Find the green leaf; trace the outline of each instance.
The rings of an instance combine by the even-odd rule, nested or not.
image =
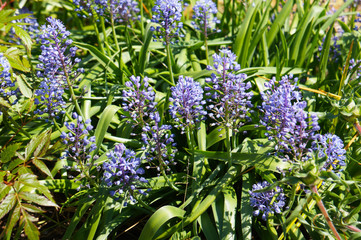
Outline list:
[[[0,154],[0,160],[2,163],[6,163],[10,161],[15,155],[16,151],[18,150],[21,145],[21,143],[16,143],[11,145],[10,145],[5,148]]]
[[[91,45],[85,43],[77,42],[73,42],[73,44],[82,49],[88,50],[95,59],[98,60],[99,63],[103,65],[103,67],[106,67],[108,71],[117,75],[116,77],[120,77],[122,76],[122,72],[120,71],[119,67],[114,64],[114,62],[105,55],[100,52],[97,48]],[[125,71],[124,67],[126,66],[122,66]]]
[[[21,207],[25,209],[26,211],[34,213],[44,213],[45,211],[33,205],[25,203],[21,203]]]
[[[120,107],[112,105],[108,105],[104,110],[101,116],[100,117],[98,124],[95,130],[95,134],[96,142],[97,149],[92,153],[93,155],[94,156],[98,151],[103,141],[104,137],[111,122],[115,114],[120,108]]]
[[[57,207],[59,206],[45,197],[37,194],[35,193],[29,192],[25,192],[23,191],[18,194],[20,198],[25,200],[29,202],[35,203],[42,206],[51,207]]]
[[[5,198],[0,204],[0,219],[1,219],[14,207],[17,202],[16,195],[13,193],[9,193]]]
[[[161,226],[169,220],[175,217],[181,218],[184,216],[185,212],[184,210],[171,206],[163,206],[163,207],[157,210],[150,218],[145,225],[143,229],[139,238],[139,240],[149,240],[154,238],[157,231]]]
[[[8,16],[13,14],[16,11],[14,10],[3,10],[1,11],[0,12],[0,23],[4,23],[9,22],[12,20],[9,21],[8,18],[9,20]]]
[[[331,27],[327,33],[326,38],[323,43],[322,48],[321,54],[320,73],[319,81],[320,83],[324,81],[326,75],[328,62],[329,58],[329,54],[332,37],[333,31],[333,25],[331,25]]]
[[[43,132],[37,136],[33,138],[32,139],[28,144],[26,147],[25,152],[25,161],[29,160],[33,152],[41,146],[45,146],[46,142],[49,141],[48,137],[45,136],[48,135],[50,133],[51,129],[48,130]]]
[[[232,239],[236,239],[236,225],[237,203],[237,195],[235,191],[232,187],[228,187],[222,190],[224,202],[223,207],[223,215],[222,219],[223,219],[222,227],[220,237],[221,235],[221,239],[225,240]]]
[[[212,221],[207,212],[205,212],[198,218],[198,222],[202,230],[202,232],[205,236],[207,240],[216,240],[220,239],[216,229]]]
[[[17,75],[17,83],[19,87],[20,91],[24,96],[28,98],[32,98],[33,95],[32,90],[29,84],[25,79],[25,75],[23,74],[19,74],[21,75]]]
[[[253,209],[250,204],[250,197],[249,190],[251,190],[251,184],[250,180],[249,173],[247,173],[242,175],[242,185],[241,204],[240,208],[241,216],[241,225],[242,239],[252,239],[252,223]]]
[[[22,41],[28,50],[31,50],[32,44],[32,40],[29,34],[24,30],[20,27],[16,26],[13,26],[13,28],[15,32],[15,33]]]
[[[39,181],[36,179],[37,177],[38,176],[28,173],[20,175],[20,176],[18,180],[21,183],[27,186],[34,188],[46,196],[49,200],[53,202],[53,204],[57,207],[48,188],[43,185],[41,185]]]
[[[96,199],[92,199],[89,198],[85,199],[84,199],[79,202],[79,207],[77,208],[75,213],[62,239],[64,240],[66,239],[70,239],[77,225],[80,221],[85,213],[89,208],[91,205],[95,200]]]
[[[25,222],[24,229],[25,233],[30,240],[35,240],[39,239],[40,233],[35,225],[31,220],[32,217],[25,211],[23,211],[23,218],[24,224]]]
[[[53,178],[53,177],[49,169],[44,162],[38,159],[34,158],[32,161],[35,166],[41,171],[50,177]]]
[[[1,182],[0,183],[0,201],[8,194],[11,189],[11,186],[8,185]]]
[[[8,221],[5,228],[5,238],[6,240],[10,240],[12,236],[11,237],[12,230],[18,221],[19,221],[20,217],[20,205],[17,205],[13,210],[10,217],[9,216]]]

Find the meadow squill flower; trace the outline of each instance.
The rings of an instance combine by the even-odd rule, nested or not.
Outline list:
[[[5,99],[7,102],[11,96],[15,96],[19,92],[19,88],[15,88],[15,84],[16,80],[13,80],[10,72],[11,68],[10,64],[6,57],[1,53],[0,54],[0,97]]]
[[[292,160],[306,160],[304,158],[310,150],[307,146],[308,143],[314,139],[315,132],[319,130],[318,119],[316,115],[311,115],[304,110],[308,104],[302,99],[302,94],[298,91],[297,82],[297,78],[293,79],[292,75],[288,76],[284,76],[277,84],[274,77],[264,85],[270,89],[261,94],[263,100],[261,108],[260,108],[264,115],[261,118],[260,123],[266,127],[268,139],[276,141],[276,151],[279,153],[287,153],[292,155],[295,159]],[[289,155],[285,155],[286,159]]]
[[[274,189],[262,192],[254,192],[257,190],[261,190],[271,185],[267,181],[263,181],[253,185],[252,187],[252,191],[249,191],[250,197],[250,205],[257,209],[252,213],[256,216],[262,214],[262,218],[265,222],[269,215],[276,213],[280,213],[285,205],[285,201],[286,199],[283,193],[283,189],[278,186]]]
[[[73,0],[73,4],[74,4],[76,8],[74,9],[77,13],[78,11],[78,16],[80,16],[84,18],[88,18],[87,17],[85,14],[81,14],[82,12],[86,12],[89,16],[92,16],[94,14],[104,15],[105,9],[104,10],[104,5],[107,4],[108,0]]]
[[[324,134],[326,135],[317,134],[313,143],[312,144],[312,149],[318,153],[318,157],[321,158],[326,157],[326,162],[323,167],[322,170],[329,170],[336,171],[341,170],[340,167],[346,165],[345,161],[346,157],[346,150],[344,149],[344,145],[342,140],[336,135],[332,134]],[[332,169],[329,168],[332,167]]]
[[[180,76],[177,85],[171,88],[172,96],[168,99],[171,103],[169,110],[172,117],[177,123],[176,127],[182,128],[182,132],[184,132],[187,126],[194,127],[197,122],[205,118],[203,117],[208,113],[202,109],[205,104],[205,100],[203,100],[203,90],[198,82],[196,82],[190,77],[186,77]]]
[[[169,43],[173,44],[174,42],[170,40],[175,37],[183,37],[180,31],[182,30],[183,24],[181,21],[183,7],[181,1],[177,0],[157,0],[152,10],[153,11],[152,22],[159,24],[156,28],[152,27],[151,30],[154,31],[154,38],[157,39],[163,40],[164,45],[168,45]]]
[[[74,112],[72,116],[76,121],[75,123],[71,122],[65,122],[64,124],[69,131],[68,133],[62,132],[60,137],[62,138],[64,144],[68,146],[62,158],[69,158],[77,163],[76,169],[81,168],[90,164],[89,161],[91,157],[90,153],[96,149],[95,136],[90,136],[89,132],[93,129],[90,119],[86,120],[85,125],[81,116]]]
[[[196,1],[196,2],[193,8],[194,13],[193,17],[194,21],[192,23],[195,27],[196,29],[200,30],[203,34],[203,35],[207,36],[208,32],[212,31],[216,31],[216,24],[220,22],[215,15],[218,11],[216,4],[211,0],[199,0],[201,1]]]
[[[252,111],[249,109],[253,106],[250,100],[253,96],[252,92],[248,91],[252,86],[250,82],[245,82],[247,75],[245,74],[236,74],[235,72],[240,69],[240,65],[236,61],[236,55],[229,50],[225,49],[221,49],[219,55],[215,54],[213,56],[213,67],[208,65],[207,69],[216,71],[217,74],[212,73],[211,78],[206,78],[207,87],[205,87],[206,95],[210,97],[209,102],[210,103],[207,108],[209,117],[216,121],[211,125],[217,125],[230,128],[235,131],[242,125],[244,119],[249,120],[248,113]]]
[[[73,70],[75,64],[80,62],[80,59],[76,58],[74,59],[77,48],[75,47],[70,47],[72,40],[68,38],[70,34],[60,20],[49,17],[47,20],[50,24],[41,26],[41,33],[39,36],[41,43],[41,54],[39,57],[40,64],[36,66],[41,70],[37,72],[37,76],[42,79],[39,87],[35,92],[36,98],[35,103],[40,107],[45,106],[44,109],[38,109],[35,113],[42,115],[47,112],[50,118],[55,117],[59,112],[63,112],[63,110],[65,103],[63,96],[64,91],[67,87],[67,80],[74,82],[81,72],[84,70],[82,69]]]
[[[124,23],[128,24],[130,22],[129,21],[138,19],[138,16],[137,16],[140,11],[140,10],[138,6],[138,2],[134,0],[109,0],[108,2],[107,0],[107,4],[105,7],[115,22]]]
[[[27,17],[20,19],[12,21],[14,23],[20,23],[18,26],[20,27],[28,33],[32,39],[36,40],[38,36],[39,32],[39,25],[37,20],[33,14],[34,13],[30,11],[26,8],[22,8],[21,10],[20,8],[16,14],[16,15],[27,14],[32,14]],[[13,28],[10,31],[10,36],[17,39],[18,41],[19,43],[20,41],[20,40],[15,34],[15,32]],[[22,24],[27,24],[25,25],[20,25]]]
[[[129,117],[133,120],[135,124],[141,127],[145,125],[146,121],[146,117],[148,117],[150,113],[154,112],[155,107],[157,103],[154,102],[155,98],[155,93],[153,89],[149,84],[147,77],[144,77],[142,81],[140,77],[131,76],[129,81],[125,83],[127,90],[123,90],[123,101],[122,105],[123,109],[126,114],[122,117]]]
[[[136,189],[143,183],[147,183],[147,180],[140,176],[145,173],[144,169],[140,167],[141,161],[136,155],[134,151],[126,148],[124,144],[120,143],[115,146],[114,150],[113,150],[106,154],[108,160],[103,163],[104,177],[105,184],[109,187],[114,188],[110,193],[113,196],[116,192],[121,194],[126,191],[130,191],[130,199],[133,200],[132,196],[134,193],[136,191],[144,195],[144,192],[140,189]]]
[[[160,125],[161,120],[158,112],[150,113],[150,119],[154,121],[150,124],[143,127],[142,139],[145,145],[144,150],[145,150],[146,158],[151,163],[156,165],[158,170],[162,171],[165,170],[170,170],[169,165],[174,163],[174,159],[176,151],[175,147],[174,139],[174,135],[170,131],[172,127],[169,125]]]

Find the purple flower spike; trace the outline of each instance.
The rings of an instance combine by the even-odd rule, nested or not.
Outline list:
[[[316,115],[311,115],[304,110],[308,104],[302,99],[302,94],[298,91],[297,78],[293,79],[292,75],[288,76],[284,76],[277,84],[274,77],[264,85],[269,88],[267,91],[261,94],[263,101],[261,111],[265,114],[261,119],[260,123],[265,126],[268,131],[267,135],[270,140],[274,139],[276,143],[276,151],[280,153],[284,152],[291,155],[294,158],[291,160],[306,160],[308,157],[308,152],[312,150],[306,147],[308,143],[314,139],[316,131],[320,129],[318,123],[318,119]],[[288,158],[288,155],[284,157]]]
[[[19,88],[15,88],[15,84],[16,80],[13,81],[11,75],[10,71],[11,69],[10,64],[5,56],[1,53],[0,54],[0,96],[8,101],[11,96],[15,96],[19,92]]]
[[[123,98],[124,102],[122,104],[124,111],[128,113],[131,119],[138,125],[142,127],[145,125],[145,118],[149,116],[149,113],[153,112],[157,103],[154,102],[155,98],[155,93],[153,89],[149,84],[147,77],[144,77],[143,81],[141,81],[140,77],[131,76],[129,81],[126,82],[125,85],[129,90],[123,90]]]
[[[85,123],[88,125],[84,125],[83,120],[81,116],[74,112],[72,115],[73,118],[76,119],[76,123],[70,122],[65,122],[64,124],[70,132],[68,133],[62,132],[60,137],[63,139],[63,143],[68,146],[66,151],[62,158],[69,158],[73,160],[78,164],[74,167],[77,169],[85,165],[90,165],[89,161],[91,157],[90,153],[96,149],[95,138],[94,136],[89,137],[89,131],[93,129],[93,127],[90,123],[90,120],[86,120]]]
[[[276,213],[280,213],[285,205],[285,201],[286,199],[283,193],[283,189],[277,186],[276,188],[268,191],[260,192],[254,192],[257,190],[261,190],[271,185],[267,181],[263,181],[252,186],[252,191],[249,191],[250,197],[250,205],[255,208],[254,215],[257,216],[262,214],[262,218],[265,222],[269,215]]]
[[[203,105],[205,105],[205,101],[203,99],[203,90],[198,82],[194,82],[193,78],[180,76],[177,84],[175,87],[171,87],[172,97],[168,100],[172,103],[170,106],[169,110],[172,117],[177,123],[176,127],[180,127],[184,133],[186,127],[189,126],[194,127],[195,123],[203,119],[207,112],[203,110]]]
[[[139,17],[136,15],[141,11],[138,7],[138,2],[133,0],[112,0],[108,2],[108,10],[112,17],[113,16],[115,22],[117,22],[129,24],[129,21],[138,19]]]
[[[206,78],[206,82],[209,86],[204,89],[208,92],[205,94],[211,98],[207,101],[211,102],[208,107],[209,113],[208,112],[209,117],[217,121],[211,125],[217,125],[227,127],[235,131],[244,124],[242,121],[238,121],[244,119],[249,120],[248,114],[252,106],[251,99],[253,95],[252,92],[246,92],[252,87],[250,82],[245,82],[247,75],[245,74],[236,74],[235,71],[239,70],[241,66],[235,61],[237,56],[229,50],[223,48],[220,55],[214,54],[213,59],[214,62],[213,67],[208,65],[207,69],[216,71],[217,74],[212,73],[211,78]]]
[[[152,10],[154,14],[151,21],[160,25],[155,28],[153,26],[150,30],[154,31],[154,38],[157,39],[163,40],[165,45],[168,45],[169,43],[173,44],[172,38],[177,37],[184,37],[180,32],[183,26],[183,23],[179,21],[181,21],[183,7],[181,1],[177,0],[157,0]]]
[[[343,142],[338,136],[331,134],[324,134],[326,135],[317,134],[315,138],[315,140],[312,144],[314,150],[318,152],[318,157],[321,158],[326,157],[327,159],[325,164],[322,169],[323,170],[327,170],[331,167],[332,167],[332,171],[336,171],[340,170],[340,167],[346,165],[345,161],[346,157],[345,155],[346,153]]]
[[[142,148],[146,151],[146,157],[148,161],[153,163],[157,165],[158,170],[170,170],[169,165],[174,164],[174,160],[175,154],[177,150],[173,147],[175,146],[174,139],[174,135],[170,131],[172,127],[169,125],[160,125],[161,120],[158,112],[149,114],[152,121],[153,119],[152,126],[148,125],[143,128],[142,139],[146,147]],[[154,163],[153,160],[158,162],[159,163]]]
[[[121,194],[125,191],[129,190],[131,194],[130,195],[131,200],[134,200],[132,196],[141,183],[147,183],[146,179],[140,176],[146,172],[140,166],[141,162],[140,159],[135,156],[135,152],[125,147],[124,144],[120,143],[115,146],[114,150],[106,154],[109,160],[103,163],[104,175],[104,180],[105,184],[109,187],[114,187],[117,189],[111,192],[111,196],[117,193]],[[144,194],[143,190],[138,190],[139,193]]]
[[[216,31],[216,24],[220,22],[215,15],[218,11],[216,4],[211,0],[201,0],[196,2],[193,8],[194,12],[193,19],[195,20],[191,23],[195,26],[195,28],[199,30],[206,36],[209,31]]]
[[[41,46],[42,53],[39,57],[40,64],[36,66],[41,70],[37,72],[37,76],[42,79],[40,86],[35,92],[36,98],[35,103],[39,105],[45,105],[44,109],[35,111],[37,114],[41,115],[48,112],[49,119],[55,117],[59,112],[63,114],[63,109],[65,105],[63,98],[64,89],[67,87],[67,77],[73,81],[83,72],[83,69],[73,70],[75,64],[80,62],[80,59],[74,59],[77,48],[75,47],[70,47],[72,40],[68,38],[70,34],[60,20],[49,17],[47,20],[50,24],[41,26],[41,33],[39,37],[42,45]]]

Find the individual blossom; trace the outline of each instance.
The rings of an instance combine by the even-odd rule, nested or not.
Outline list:
[[[283,189],[277,186],[277,188],[266,191],[259,191],[271,185],[267,181],[263,181],[253,185],[252,187],[252,191],[249,191],[250,197],[250,205],[254,208],[256,208],[253,213],[256,217],[262,214],[262,218],[265,222],[269,215],[276,213],[280,214],[285,204],[286,199],[283,193]]]
[[[216,4],[211,0],[201,0],[196,2],[193,8],[194,13],[193,17],[194,21],[192,23],[195,27],[197,29],[199,30],[203,33],[206,37],[209,31],[216,31],[216,24],[220,22],[215,15],[218,11]]]
[[[142,139],[145,145],[144,150],[145,150],[146,158],[149,162],[156,165],[159,171],[170,170],[169,165],[174,163],[174,159],[176,151],[175,147],[174,139],[174,135],[170,131],[172,127],[169,125],[160,125],[161,120],[158,112],[150,113],[150,119],[154,121],[150,124],[143,127]]]
[[[216,71],[217,74],[212,73],[210,78],[206,78],[207,87],[205,87],[206,95],[210,97],[209,102],[210,103],[207,108],[209,117],[216,121],[211,125],[219,125],[236,131],[243,124],[243,120],[249,120],[248,112],[249,114],[251,112],[250,108],[254,105],[250,101],[253,95],[251,91],[247,91],[252,87],[250,82],[246,82],[247,74],[236,74],[236,71],[240,69],[239,65],[236,61],[236,55],[229,50],[225,49],[222,49],[220,54],[213,54],[213,66],[208,66],[207,69]]]
[[[104,176],[103,174],[105,184],[110,188],[115,189],[110,192],[113,197],[115,193],[121,194],[127,191],[131,192],[130,193],[130,198],[133,199],[132,197],[135,192],[136,191],[142,194],[144,194],[143,190],[139,189],[139,186],[143,183],[147,183],[147,180],[143,177],[141,177],[145,172],[143,168],[139,167],[141,163],[140,158],[136,157],[135,152],[131,150],[126,148],[124,144],[120,143],[115,146],[114,150],[113,150],[106,154],[108,160],[103,163]]]
[[[30,14],[29,16],[19,19],[13,21],[11,22],[15,23],[29,34],[31,38],[36,40],[38,38],[39,30],[39,25],[37,20],[33,14],[34,13],[30,11],[26,8],[22,8],[21,10],[20,8],[16,14],[16,16],[23,14]],[[20,39],[16,36],[15,31],[13,28],[10,31],[10,36],[17,39],[19,43],[20,41]]]
[[[171,103],[169,110],[172,117],[177,123],[176,127],[180,127],[184,133],[186,127],[191,127],[195,126],[196,122],[200,121],[208,113],[203,109],[203,105],[205,105],[205,101],[203,99],[203,90],[198,82],[196,82],[190,77],[186,77],[180,76],[177,85],[171,88],[172,96],[168,99]]]
[[[318,153],[318,157],[321,158],[326,157],[326,161],[323,167],[322,166],[322,170],[329,170],[336,171],[340,170],[340,167],[346,165],[345,161],[346,157],[345,155],[346,153],[343,142],[337,135],[331,134],[324,134],[326,135],[317,134],[314,141],[312,144],[312,149]]]
[[[35,103],[40,107],[44,106],[43,109],[39,109],[35,112],[40,115],[47,113],[50,118],[56,117],[58,113],[62,113],[65,105],[65,101],[63,97],[64,90],[68,88],[69,84],[73,84],[83,69],[81,68],[74,70],[74,65],[80,62],[80,59],[76,58],[74,60],[77,48],[69,46],[72,44],[72,40],[68,38],[70,34],[60,20],[49,17],[47,20],[50,24],[41,26],[41,33],[39,36],[41,43],[41,54],[39,57],[40,64],[36,66],[41,70],[37,72],[37,76],[42,79],[39,87],[35,92],[36,98]]]
[[[15,87],[15,84],[16,80],[13,80],[10,72],[11,68],[10,64],[6,57],[1,53],[0,54],[0,97],[1,97],[8,101],[11,96],[16,96],[19,91],[19,89]]]
[[[74,167],[81,170],[90,165],[90,161],[91,157],[90,153],[96,149],[95,136],[90,136],[90,132],[93,128],[90,119],[83,121],[82,117],[78,115],[75,111],[71,116],[77,121],[73,122],[65,122],[64,124],[69,132],[62,132],[60,137],[61,137],[64,144],[68,146],[62,158],[70,159],[76,162],[78,164]]]
[[[129,81],[126,82],[125,85],[128,88],[125,90],[123,90],[123,104],[122,102],[123,111],[127,114],[123,117],[130,117],[134,121],[135,125],[139,125],[140,127],[144,126],[146,122],[146,118],[150,116],[148,115],[153,112],[157,103],[155,101],[155,93],[153,88],[149,85],[148,78],[144,77],[142,81],[140,77],[131,76]]]
[[[157,0],[152,10],[153,12],[152,20],[151,21],[158,24],[157,28],[152,27],[151,30],[154,31],[154,38],[157,39],[163,40],[165,46],[169,44],[169,43],[173,44],[174,42],[170,39],[177,37],[183,37],[180,31],[182,30],[183,24],[181,21],[183,7],[181,1],[177,0]]]
[[[317,116],[309,113],[305,111],[307,104],[302,98],[301,92],[299,92],[297,84],[298,79],[291,76],[283,76],[281,80],[277,83],[274,77],[264,85],[269,89],[261,94],[263,102],[260,109],[263,114],[261,118],[260,123],[266,127],[267,133],[269,140],[274,140],[276,144],[275,150],[287,159],[289,158],[289,153],[293,158],[293,160],[306,160],[308,153],[312,150],[307,147],[308,143],[314,139],[316,131],[320,129]]]

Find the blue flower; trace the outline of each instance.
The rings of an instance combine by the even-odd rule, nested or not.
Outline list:
[[[140,17],[136,15],[141,11],[138,7],[138,2],[133,0],[109,0],[107,6],[108,12],[110,13],[111,17],[113,17],[114,21],[128,24],[130,20],[135,20],[139,18]]]
[[[211,0],[201,0],[196,2],[193,8],[194,12],[193,19],[196,20],[191,23],[206,36],[209,30],[210,31],[216,31],[216,24],[220,22],[215,15],[218,11],[216,4]]]
[[[103,177],[105,184],[109,187],[115,188],[115,191],[111,191],[111,195],[117,193],[121,194],[125,191],[129,190],[132,196],[139,186],[143,183],[147,183],[147,180],[140,176],[145,173],[144,169],[140,167],[141,162],[139,158],[135,156],[135,152],[125,147],[124,144],[120,143],[115,146],[114,150],[106,154],[108,160],[103,163],[103,167],[104,173]],[[138,189],[138,192],[144,194],[142,190]]]
[[[205,101],[203,99],[203,90],[198,82],[194,82],[193,78],[180,76],[177,84],[175,87],[171,87],[172,97],[168,98],[171,103],[169,110],[171,115],[175,120],[178,124],[176,127],[180,127],[183,132],[187,126],[194,127],[195,123],[204,118],[207,112],[203,110],[203,105],[205,105]]]
[[[89,161],[91,157],[90,153],[96,149],[95,136],[89,136],[89,131],[93,130],[90,119],[86,120],[85,125],[81,116],[74,112],[72,116],[76,121],[76,123],[70,122],[65,122],[64,124],[69,131],[69,133],[62,132],[60,137],[62,138],[63,143],[67,145],[67,148],[62,158],[69,158],[75,161],[77,164],[76,168],[82,167],[85,165],[90,165]]]
[[[225,49],[221,49],[219,55],[215,54],[213,56],[213,67],[208,65],[207,69],[216,71],[217,74],[213,73],[211,74],[211,78],[206,78],[207,87],[204,88],[207,92],[206,95],[210,97],[209,102],[210,103],[207,108],[209,110],[208,115],[216,122],[211,125],[218,125],[229,128],[235,131],[242,125],[244,119],[249,120],[248,112],[249,114],[251,112],[250,108],[254,105],[250,101],[254,93],[248,91],[252,86],[250,82],[245,82],[247,75],[245,74],[236,74],[235,71],[239,70],[240,66],[236,61],[236,55],[229,50]]]
[[[326,162],[323,167],[322,170],[329,170],[330,167],[332,167],[332,171],[336,171],[341,169],[339,168],[346,165],[345,161],[346,157],[345,155],[346,153],[343,142],[337,135],[330,134],[320,135],[322,134],[317,134],[313,143],[312,142],[313,150],[318,153],[318,157],[321,158],[326,157]]]
[[[10,72],[11,68],[10,64],[6,57],[1,53],[0,54],[0,96],[10,103],[10,99],[8,99],[12,96],[16,96],[19,91],[19,90],[15,85],[16,80],[13,80]],[[17,101],[13,102],[14,103]]]
[[[127,90],[123,90],[123,104],[122,102],[123,111],[127,114],[123,117],[130,117],[134,121],[136,125],[144,126],[146,122],[146,117],[148,117],[150,113],[154,112],[156,104],[155,99],[155,92],[153,88],[149,85],[148,78],[144,77],[142,81],[141,81],[140,77],[131,76],[129,81],[125,83]]]
[[[269,140],[274,140],[276,144],[275,150],[280,154],[287,153],[283,157],[288,158],[288,153],[294,158],[291,160],[306,160],[311,149],[307,147],[308,143],[314,139],[316,131],[320,129],[318,122],[318,118],[315,114],[310,114],[304,110],[307,106],[307,104],[302,98],[302,94],[298,91],[297,78],[293,79],[292,75],[288,76],[284,76],[277,84],[274,77],[264,85],[270,89],[261,94],[263,100],[261,108],[260,108],[264,115],[261,118],[260,123],[266,127],[267,133]]]
[[[283,189],[277,186],[276,188],[271,190],[265,191],[256,192],[257,190],[261,190],[271,185],[267,181],[263,181],[253,185],[252,187],[252,191],[249,191],[250,197],[250,205],[257,209],[253,212],[256,217],[262,214],[262,218],[265,222],[269,215],[276,213],[280,213],[285,205],[285,201],[286,199],[283,193]]]
[[[14,23],[18,23],[22,24],[17,26],[21,27],[24,30],[29,34],[31,38],[36,40],[38,38],[39,30],[39,25],[37,21],[37,20],[33,14],[34,13],[30,11],[26,8],[22,8],[21,10],[20,8],[16,14],[16,15],[27,14],[31,14],[27,17],[23,18],[12,21]],[[16,38],[18,40],[18,44],[20,42],[20,38],[17,37],[13,28],[10,31],[10,37]]]
[[[152,120],[151,125],[149,124],[143,127],[142,139],[145,145],[144,150],[145,150],[146,158],[149,162],[156,165],[159,171],[170,170],[169,165],[174,164],[174,160],[175,154],[177,150],[175,149],[174,136],[170,131],[173,128],[169,125],[160,125],[161,120],[158,112],[150,113],[150,119]],[[153,161],[157,161],[156,163]]]
[[[41,70],[37,72],[37,76],[42,79],[39,87],[35,92],[36,99],[35,102],[38,105],[43,105],[45,109],[39,109],[34,112],[40,115],[47,113],[49,118],[54,118],[60,113],[64,113],[63,109],[66,103],[63,98],[64,91],[67,87],[67,78],[73,82],[76,80],[79,74],[83,72],[81,68],[76,71],[73,70],[75,64],[80,62],[80,59],[76,58],[73,60],[75,56],[77,48],[75,47],[70,47],[72,40],[68,38],[70,34],[60,20],[49,17],[47,20],[50,24],[41,26],[41,33],[39,36],[41,43],[41,54],[39,57],[40,64],[36,66]]]
[[[180,32],[184,24],[181,22],[182,12],[183,6],[182,8],[182,3],[178,0],[157,0],[152,10],[153,11],[152,22],[159,24],[156,28],[152,27],[151,30],[154,31],[154,38],[157,38],[163,40],[165,45],[168,45],[169,43],[173,44],[172,38],[177,37],[184,37]]]

